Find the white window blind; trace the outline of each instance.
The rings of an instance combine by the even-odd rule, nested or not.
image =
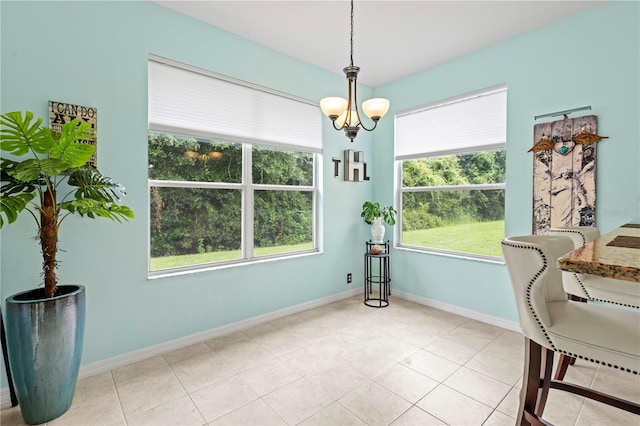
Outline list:
[[[257,143],[274,146],[287,147],[294,147],[314,152],[322,152],[322,116],[319,106],[307,101],[260,87],[239,82],[192,67],[163,60],[160,62],[154,58],[150,58],[148,70],[149,83],[148,106],[149,129],[151,130],[227,139],[239,142]]]
[[[395,114],[395,147],[396,159],[400,160],[435,155],[454,154],[481,149],[502,148],[506,143],[506,86],[498,86],[479,92],[450,99],[409,111]]]

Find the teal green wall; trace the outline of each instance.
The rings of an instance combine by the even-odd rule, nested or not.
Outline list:
[[[598,117],[598,133],[610,137],[597,145],[597,225],[606,232],[640,214],[640,65],[640,2],[609,2],[565,19],[376,89],[376,96],[387,97],[391,102],[391,114],[453,96],[504,83],[508,86],[507,128],[506,235],[531,234],[532,178],[532,154],[526,151],[533,145],[534,116],[589,105]],[[396,249],[393,261],[393,281],[395,288],[420,296],[505,318],[515,320],[516,314],[505,266]],[[374,176],[389,176],[374,188],[374,196],[386,203],[394,201],[393,158],[393,128],[385,127],[374,135]]]
[[[323,97],[347,92],[345,77],[309,65],[148,2],[1,2],[1,111],[30,110],[46,118],[49,99],[96,107],[98,111],[98,163],[101,171],[127,187],[126,203],[136,211],[137,219],[123,225],[104,220],[68,219],[61,229],[59,278],[62,283],[84,283],[87,287],[87,315],[83,363],[90,363],[358,287],[362,279],[363,240],[369,238],[368,227],[360,219],[360,205],[372,195],[372,182],[354,183],[333,177],[332,157],[340,157],[343,150],[355,147],[343,134],[330,130],[330,121],[324,120],[324,159],[321,194],[322,254],[147,281],[147,235],[148,217],[147,162],[147,57],[151,53],[317,101]],[[38,286],[41,281],[39,251],[35,239],[35,226],[27,214],[0,232],[1,260],[0,293],[2,300],[14,293]],[[358,137],[357,149],[370,149],[370,134]],[[353,273],[354,282],[347,287],[346,273]],[[370,97],[372,89],[361,86],[362,95]]]
[[[376,94],[390,98],[393,109],[373,134],[360,134],[353,145],[324,120],[324,157],[321,198],[322,254],[147,281],[147,54],[152,53],[313,100],[346,92],[345,77],[306,64],[147,2],[0,2],[1,32],[0,111],[29,110],[46,117],[49,99],[98,107],[98,162],[102,171],[127,187],[127,201],[138,217],[127,225],[71,218],[62,228],[60,281],[86,283],[88,312],[83,363],[93,362],[361,286],[362,278],[362,241],[370,237],[359,217],[361,203],[373,196],[386,203],[393,202],[393,112],[500,83],[508,84],[507,234],[529,233],[531,217],[531,155],[525,152],[532,144],[533,115],[590,104],[599,118],[600,133],[611,137],[598,146],[598,223],[605,231],[616,226],[639,208],[638,53],[638,2],[606,4],[541,29],[376,89]],[[516,317],[505,266],[395,250],[393,264],[394,288],[515,321]],[[26,215],[0,232],[0,298],[38,285],[40,261],[33,224]],[[364,150],[372,179],[364,183],[350,183],[333,177],[332,157],[341,157],[344,149]],[[359,92],[364,100],[374,91],[361,85]],[[354,285],[345,285],[345,273],[354,273]]]

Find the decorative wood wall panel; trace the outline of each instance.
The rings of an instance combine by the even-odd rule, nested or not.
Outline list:
[[[567,119],[534,125],[533,170],[533,234],[544,234],[552,227],[581,226],[595,226],[596,179],[595,170],[596,142],[586,143],[575,137],[587,133],[596,135],[597,119],[595,115]]]

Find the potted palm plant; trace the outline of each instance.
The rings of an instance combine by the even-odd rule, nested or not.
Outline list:
[[[78,374],[84,334],[85,302],[85,289],[83,285],[59,285],[56,277],[59,228],[68,216],[74,214],[91,218],[103,217],[120,222],[134,217],[133,211],[128,207],[120,204],[120,197],[125,193],[124,188],[87,164],[96,147],[80,141],[91,137],[89,124],[76,119],[63,125],[59,134],[42,125],[42,118],[34,119],[33,113],[10,112],[0,116],[0,150],[11,155],[1,159],[0,208],[0,229],[6,223],[14,223],[22,213],[29,214],[35,222],[43,258],[42,269],[45,286],[16,294],[7,298],[6,327],[9,362],[23,419],[29,424],[43,423],[59,416],[68,410],[72,401]]]
[[[392,226],[396,224],[395,216],[397,212],[391,205],[382,206],[377,202],[366,201],[362,207],[361,217],[364,219],[365,223],[372,225],[371,231],[374,243],[382,243],[384,238],[385,230],[383,223],[384,222]]]

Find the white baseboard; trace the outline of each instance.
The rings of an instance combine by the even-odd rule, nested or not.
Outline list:
[[[468,309],[462,307],[415,295],[394,289],[392,290],[392,294],[403,299],[441,310],[459,315],[496,326],[520,333],[522,332],[518,322],[509,320]]]
[[[360,294],[361,290],[357,288],[299,304],[216,328],[197,333],[141,349],[88,364],[81,365],[79,375],[80,379],[100,374],[118,368],[208,340],[293,314],[318,307]],[[0,407],[5,408],[10,407],[10,394],[9,387],[0,389]]]

